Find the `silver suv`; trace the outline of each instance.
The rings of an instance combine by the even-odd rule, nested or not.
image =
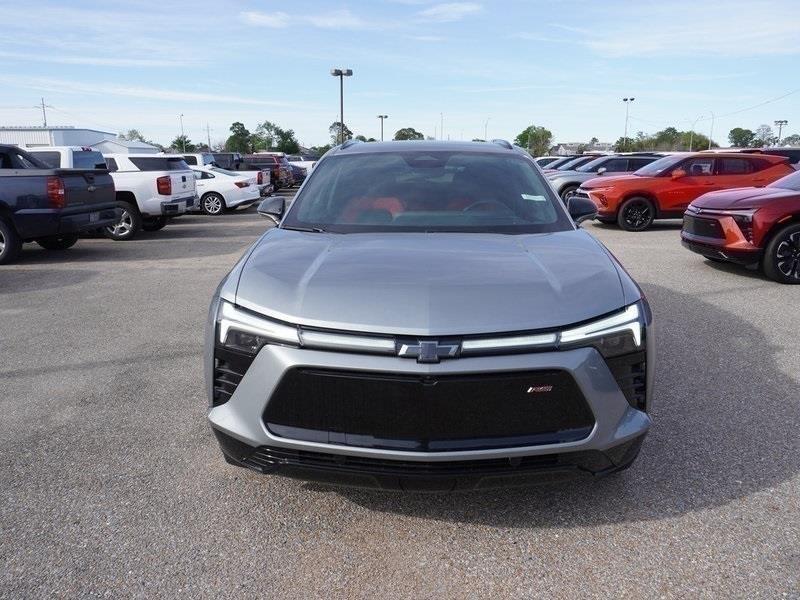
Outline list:
[[[595,215],[593,203],[576,197],[566,209],[528,155],[507,143],[402,142],[344,144],[321,158],[285,216],[283,198],[266,199],[258,211],[281,223],[268,231],[250,248],[221,283],[211,302],[206,339],[205,367],[210,407],[208,418],[228,462],[260,471],[328,482],[403,490],[445,490],[524,483],[532,479],[578,473],[600,475],[630,466],[648,429],[653,367],[651,313],[642,292],[604,246],[576,224]]]

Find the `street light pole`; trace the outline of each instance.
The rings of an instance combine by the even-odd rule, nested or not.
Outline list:
[[[779,147],[781,139],[782,135],[782,128],[787,125],[788,125],[788,120],[783,119],[785,120],[778,120],[774,121],[774,124],[778,127],[778,131],[777,144]]]
[[[444,139],[443,120],[443,113],[440,112],[440,137],[443,141]]]
[[[635,100],[634,96],[629,98],[624,98],[622,99],[625,104],[626,108],[625,122],[624,133],[623,142],[624,140],[624,146],[627,151],[628,147],[628,133],[629,111],[629,104]]]
[[[488,124],[490,119],[490,117],[487,117],[484,128],[484,141],[488,140],[487,139]]]
[[[332,68],[330,72],[331,76],[339,77],[340,81],[340,144],[344,143],[344,130],[343,107],[343,78],[346,76],[352,76],[353,72],[351,69]]]
[[[381,141],[384,141],[384,120],[388,118],[388,115],[378,115],[377,118],[379,118],[381,122]]]
[[[183,122],[183,114],[182,112],[179,116],[181,129],[181,138],[182,152],[186,153],[185,144],[185,138]]]
[[[715,115],[713,111],[711,111],[711,126],[710,130],[709,139],[708,149],[710,150],[712,147],[712,142],[714,127]]]

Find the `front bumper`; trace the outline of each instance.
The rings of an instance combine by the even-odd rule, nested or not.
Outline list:
[[[227,402],[209,409],[208,418],[228,461],[263,472],[350,485],[396,489],[432,489],[441,490],[509,485],[579,473],[602,474],[623,468],[632,462],[651,423],[649,415],[633,407],[625,396],[605,360],[593,347],[565,351],[455,359],[435,364],[421,364],[394,356],[373,356],[268,345],[259,352]],[[452,451],[410,451],[296,439],[276,435],[264,422],[265,412],[286,372],[299,367],[338,371],[394,374],[398,376],[441,377],[461,375],[559,371],[571,375],[594,416],[592,429],[579,440]],[[211,370],[210,393],[213,389],[213,347],[206,347],[206,368]],[[652,365],[648,364],[648,388],[652,390]]]
[[[722,216],[710,214],[697,215],[688,210],[684,216],[684,221],[681,233],[681,240],[684,247],[705,257],[745,265],[757,264],[761,259],[763,253],[762,249],[752,244],[744,235],[732,216]]]

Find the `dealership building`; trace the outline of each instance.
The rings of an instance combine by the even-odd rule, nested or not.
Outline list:
[[[45,146],[91,146],[105,153],[152,153],[159,152],[159,148],[144,142],[133,140],[123,140],[117,137],[117,133],[98,130],[68,126],[0,126],[0,143],[12,144],[25,148]]]

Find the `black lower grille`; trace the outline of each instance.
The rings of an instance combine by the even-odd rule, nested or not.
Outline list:
[[[216,406],[226,403],[235,391],[252,361],[252,357],[233,352],[219,348],[215,348],[214,371],[213,405]]]
[[[594,417],[574,379],[565,371],[556,370],[470,375],[420,376],[294,368],[285,374],[266,407],[264,420],[271,433],[287,438],[344,445],[412,451],[450,451],[570,442],[586,438],[594,425]]]
[[[639,410],[646,411],[646,352],[637,352],[607,359],[607,363],[621,390],[631,406]]]
[[[712,219],[705,219],[692,216],[688,214],[684,216],[683,225],[683,230],[688,233],[695,235],[706,237],[724,239],[725,236],[719,221]]]

